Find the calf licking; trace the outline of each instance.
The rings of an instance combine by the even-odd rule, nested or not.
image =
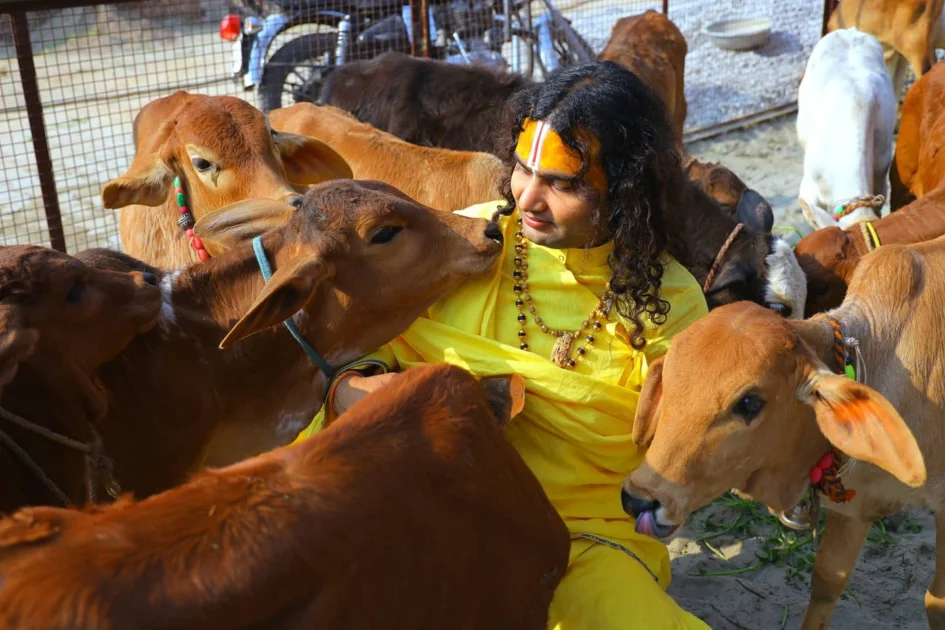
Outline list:
[[[488,271],[501,253],[501,235],[494,224],[420,206],[392,187],[378,182],[343,180],[316,185],[304,197],[300,208],[268,200],[248,200],[213,212],[197,223],[196,232],[215,256],[209,262],[174,270],[151,270],[160,277],[165,299],[159,326],[138,338],[99,372],[111,403],[99,429],[121,486],[141,497],[173,487],[204,466],[229,464],[292,441],[321,407],[328,380],[327,373],[367,354],[399,335],[436,300],[468,278]],[[140,263],[117,253],[97,251],[78,255],[103,266],[139,268]],[[282,324],[291,318],[304,348]],[[265,282],[261,266],[272,267],[272,277]]]
[[[782,319],[752,304],[740,303],[719,308],[677,336],[665,357],[652,364],[638,402],[633,431],[634,441],[648,448],[644,461],[625,481],[625,506],[637,519],[639,530],[667,536],[694,511],[732,487],[780,511],[792,509],[810,488],[828,509],[826,528],[817,553],[812,580],[812,594],[803,629],[826,628],[872,522],[908,506],[930,507],[935,513],[938,542],[945,538],[945,461],[940,446],[945,438],[945,341],[941,334],[941,306],[945,291],[945,241],[944,237],[912,246],[890,245],[866,255],[854,273],[843,305],[824,316],[799,322]],[[945,628],[945,545],[937,544],[935,575],[925,599],[930,627]]]

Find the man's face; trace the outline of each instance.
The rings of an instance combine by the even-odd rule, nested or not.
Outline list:
[[[518,162],[514,168],[511,178],[511,191],[523,220],[522,230],[526,238],[533,243],[556,249],[577,248],[585,247],[589,244],[597,245],[604,241],[607,235],[606,223],[602,226],[595,225],[596,214],[599,202],[596,198],[592,199],[579,195],[575,184],[569,179],[565,179],[549,174],[536,174]]]
[[[595,192],[580,189],[575,177],[581,166],[581,157],[563,143],[560,137],[547,122],[526,119],[515,154],[516,164],[511,176],[511,192],[523,219],[522,231],[528,240],[537,244],[555,249],[578,248],[601,244],[608,236],[607,221],[597,221],[597,212],[606,189],[605,177],[595,157],[591,157],[591,165],[585,177]]]

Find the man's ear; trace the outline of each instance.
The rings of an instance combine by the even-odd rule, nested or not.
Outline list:
[[[649,447],[655,435],[661,409],[662,387],[662,372],[664,357],[660,357],[648,365],[648,372],[638,399],[632,433],[632,438],[635,444],[644,448]]]
[[[520,375],[514,374],[504,376],[487,377],[480,380],[480,384],[484,389],[490,404],[501,428],[505,429],[512,418],[519,414],[525,406],[525,381]]]

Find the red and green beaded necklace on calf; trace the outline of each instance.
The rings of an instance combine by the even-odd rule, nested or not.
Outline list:
[[[550,329],[538,314],[528,290],[528,242],[522,231],[522,219],[518,218],[517,222],[519,226],[515,236],[516,240],[513,277],[514,281],[513,290],[516,296],[515,303],[518,310],[517,320],[520,327],[518,334],[521,350],[529,350],[526,328],[527,318],[525,308],[532,314],[535,323],[543,333],[557,337],[550,358],[558,366],[568,370],[575,367],[577,360],[585,355],[588,349],[596,340],[595,335],[604,327],[600,320],[606,320],[612,307],[613,295],[608,282],[595,308],[583,322],[580,328],[573,332]],[[592,328],[585,337],[583,344],[577,348],[577,357],[571,358],[571,350],[576,340],[588,327]]]
[[[181,184],[179,177],[175,176],[173,182],[175,191],[175,195],[180,215],[178,222],[180,228],[185,230],[191,246],[195,251],[200,261],[205,262],[210,259],[210,255],[204,247],[200,238],[194,234],[193,228],[195,224],[195,220],[186,203],[186,199]]]

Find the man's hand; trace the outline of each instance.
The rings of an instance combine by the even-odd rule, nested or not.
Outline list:
[[[363,377],[357,374],[353,374],[343,377],[336,387],[333,404],[333,410],[338,414],[343,413],[368,394],[385,385],[398,376],[398,373],[394,372],[367,377]]]

